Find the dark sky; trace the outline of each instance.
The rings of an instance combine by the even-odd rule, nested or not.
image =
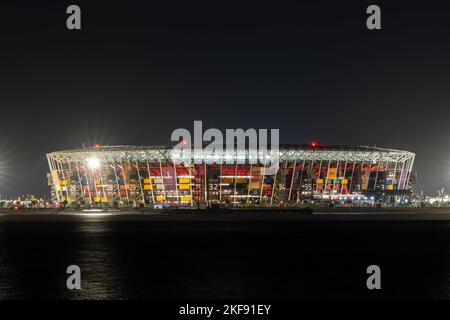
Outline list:
[[[0,5],[0,106],[1,110],[0,143],[0,193],[4,196],[30,193],[49,194],[46,182],[47,163],[45,152],[80,147],[82,143],[107,145],[126,144],[140,145],[169,144],[172,130],[181,127],[192,128],[194,120],[203,120],[204,127],[231,128],[279,128],[281,143],[304,143],[314,139],[324,144],[371,145],[410,150],[417,154],[414,169],[418,171],[418,189],[433,194],[442,186],[450,187],[450,8],[445,2],[427,1],[298,1],[284,4],[277,1],[245,6],[241,2],[217,1],[200,2],[146,1],[4,1]],[[365,26],[367,6],[374,3],[382,8],[382,30],[368,31]],[[78,4],[82,11],[82,31],[66,30],[66,6]]]

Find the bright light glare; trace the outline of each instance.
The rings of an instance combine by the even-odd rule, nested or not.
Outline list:
[[[100,163],[99,159],[98,159],[94,157],[87,159],[87,164],[90,169],[96,169],[100,167]]]

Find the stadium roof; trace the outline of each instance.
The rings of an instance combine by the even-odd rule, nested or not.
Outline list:
[[[373,162],[382,161],[402,162],[408,160],[414,160],[415,154],[411,152],[400,150],[366,146],[356,146],[324,145],[318,144],[313,147],[311,144],[284,144],[280,146],[279,162],[290,161],[316,160],[367,161]],[[53,152],[47,154],[48,157],[59,162],[84,162],[87,158],[95,156],[104,161],[110,162],[119,161],[126,159],[133,161],[165,161],[172,162],[172,146],[131,146],[101,146]],[[242,157],[248,155],[248,150],[241,152],[231,152],[231,157]],[[224,150],[222,154],[230,155],[230,153]]]

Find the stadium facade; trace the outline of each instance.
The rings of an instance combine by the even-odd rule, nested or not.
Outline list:
[[[369,198],[376,201],[396,201],[400,198],[408,197],[411,193],[413,179],[412,170],[415,154],[407,151],[363,146],[350,147],[346,146],[314,145],[281,145],[279,151],[279,168],[275,174],[266,175],[263,165],[246,162],[242,164],[218,164],[208,161],[177,164],[172,160],[172,147],[106,146],[54,152],[47,154],[50,171],[48,179],[53,199],[59,202],[86,204],[100,204],[114,206],[145,205],[150,206],[159,204],[169,206],[206,206],[216,203],[230,205],[260,205],[285,206],[314,201],[355,201]],[[239,157],[237,152],[228,153],[224,152],[223,157]]]

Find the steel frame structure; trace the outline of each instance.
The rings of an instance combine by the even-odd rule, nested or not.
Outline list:
[[[195,156],[201,157],[202,164],[187,163],[176,164],[172,156],[172,148],[160,146],[141,147],[135,146],[110,146],[53,152],[47,154],[50,171],[52,195],[55,201],[63,201],[83,203],[107,203],[121,206],[133,203],[199,206],[207,205],[213,202],[249,205],[253,203],[275,205],[289,203],[293,204],[312,199],[332,199],[337,197],[377,193],[385,195],[398,194],[408,190],[415,154],[407,151],[364,146],[351,147],[338,146],[281,145],[278,153],[279,167],[276,174],[266,176],[266,167],[262,164],[257,164],[246,161],[232,164],[216,163],[219,157],[244,160],[255,156],[255,151],[248,150],[208,154],[201,152]],[[98,159],[100,166],[96,168],[90,168],[87,160],[91,158]],[[270,153],[262,155],[270,161]]]

